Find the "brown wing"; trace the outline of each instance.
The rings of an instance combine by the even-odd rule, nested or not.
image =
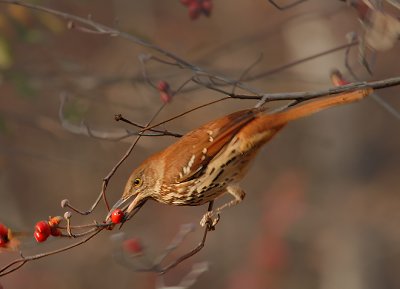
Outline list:
[[[236,133],[257,116],[258,111],[254,110],[243,110],[231,114],[210,122],[190,132],[182,137],[179,141],[167,148],[164,152],[171,161],[165,165],[165,170],[168,170],[168,175],[172,178],[167,182],[182,182],[187,181],[195,175],[202,171],[213,157],[231,140]]]

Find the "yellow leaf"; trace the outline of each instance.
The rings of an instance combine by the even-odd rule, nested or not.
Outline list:
[[[59,33],[65,30],[65,26],[64,22],[55,16],[53,15],[43,13],[38,15],[38,18],[42,24],[55,33]]]
[[[12,57],[8,44],[6,40],[0,36],[0,69],[7,69],[11,67],[12,65]]]
[[[29,22],[31,18],[31,16],[29,10],[23,7],[15,5],[9,5],[7,9],[10,16],[11,16],[17,21],[20,23],[27,25]]]

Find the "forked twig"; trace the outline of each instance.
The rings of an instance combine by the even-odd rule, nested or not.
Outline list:
[[[91,213],[96,207],[102,198],[104,199],[106,206],[108,212],[110,210],[110,206],[108,204],[106,197],[106,191],[108,184],[110,180],[117,170],[121,165],[128,157],[129,156],[140,139],[141,138],[141,134],[139,134],[134,140],[123,156],[111,170],[106,177],[103,178],[102,186],[101,191],[99,195],[94,203],[91,208],[87,211],[82,211],[70,205],[68,201],[67,206],[76,212],[83,215],[87,215]],[[156,112],[147,124],[143,130],[147,130],[147,128],[151,123],[158,115],[162,110],[165,106],[165,104],[163,104]]]
[[[104,229],[104,227],[99,227],[91,229],[93,233],[82,240],[62,248],[44,253],[39,254],[25,257],[21,255],[21,258],[17,259],[0,269],[0,277],[11,273],[17,270],[27,263],[27,262],[40,259],[48,256],[53,255],[69,250],[82,244],[85,243],[91,239]]]
[[[196,254],[204,247],[208,233],[214,229],[210,220],[206,225],[200,243],[194,248],[188,252],[173,261],[167,265],[163,266],[162,264],[165,259],[175,250],[180,246],[189,233],[193,232],[193,225],[182,225],[180,231],[160,256],[157,257],[154,261],[146,265],[137,266],[137,262],[134,261],[140,257],[144,257],[142,253],[131,256],[130,257],[123,253],[121,246],[118,246],[116,251],[114,252],[114,256],[117,262],[124,266],[134,270],[138,272],[153,272],[162,275],[166,273],[170,270],[189,258]],[[214,201],[210,201],[208,207],[207,212],[212,211]],[[122,238],[119,234],[115,236],[115,240],[119,242]]]
[[[204,247],[208,233],[209,232],[213,230],[212,224],[208,221],[204,229],[203,237],[202,238],[200,243],[193,249],[189,252],[176,259],[176,260],[172,262],[168,265],[164,267],[160,270],[157,272],[160,274],[164,274],[184,261],[197,253]],[[211,212],[213,207],[214,201],[209,202],[209,203],[207,211]]]

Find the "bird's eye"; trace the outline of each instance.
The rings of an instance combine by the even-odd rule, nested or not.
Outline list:
[[[142,184],[142,180],[140,178],[136,178],[133,182],[133,185],[136,187],[140,186]]]

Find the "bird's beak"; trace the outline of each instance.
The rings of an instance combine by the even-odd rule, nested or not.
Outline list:
[[[117,209],[119,209],[123,211],[125,215],[124,221],[125,219],[125,221],[131,218],[141,207],[144,203],[145,202],[141,201],[137,194],[136,194],[126,198],[122,198],[116,202],[110,210],[106,218],[106,221],[109,221],[110,219],[111,214]]]

